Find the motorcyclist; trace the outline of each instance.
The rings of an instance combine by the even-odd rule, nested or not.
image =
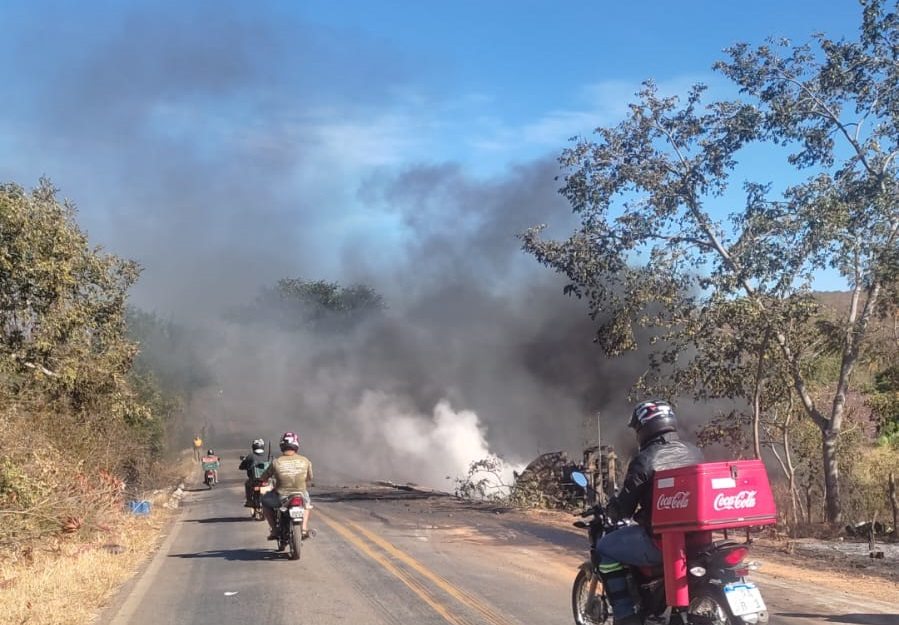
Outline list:
[[[239,466],[239,470],[245,471],[247,475],[247,479],[245,482],[245,507],[253,507],[252,498],[254,484],[263,471],[268,468],[269,463],[265,458],[265,442],[262,438],[258,438],[251,442],[251,454],[243,457]]]
[[[214,483],[218,483],[218,475],[217,471],[220,465],[220,458],[215,453],[213,449],[207,449],[206,455],[201,458],[201,465],[205,471],[210,467],[213,471],[213,475]]]
[[[312,505],[309,497],[308,488],[313,479],[312,462],[304,456],[298,454],[299,446],[299,438],[294,432],[285,432],[281,438],[280,445],[282,455],[274,459],[271,464],[260,477],[261,481],[275,477],[275,488],[262,496],[263,512],[270,528],[269,540],[277,539],[275,532],[275,509],[280,506],[281,498],[297,493],[302,494],[306,510],[302,524],[302,538],[307,538],[309,534],[308,524]]]
[[[614,625],[641,625],[640,617],[635,613],[636,608],[629,591],[627,566],[648,567],[662,565],[662,553],[651,536],[652,482],[655,471],[703,463],[702,451],[680,439],[677,433],[677,420],[672,406],[666,401],[654,400],[640,403],[635,407],[628,425],[636,431],[640,450],[630,463],[620,492],[610,500],[606,508],[609,519],[614,522],[633,517],[637,524],[623,527],[604,535],[595,546],[595,552],[600,558],[598,566],[613,613]]]

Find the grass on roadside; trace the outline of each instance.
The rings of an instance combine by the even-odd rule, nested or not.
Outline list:
[[[105,530],[82,531],[69,535],[60,533],[33,540],[0,558],[0,623],[20,625],[84,625],[93,621],[101,608],[107,605],[121,586],[136,573],[162,539],[162,532],[174,512],[164,506],[172,491],[168,489],[156,491],[150,499],[151,515],[138,517],[120,510],[110,513],[104,524]],[[173,485],[196,469],[196,464],[187,454],[167,468],[166,479]]]
[[[100,608],[108,602],[119,587],[133,575],[159,542],[161,532],[171,512],[162,507],[161,500],[149,517],[122,516],[115,524],[115,529],[96,535],[90,542],[53,538],[34,545],[15,561],[0,561],[0,613],[2,622],[26,625],[72,625],[89,623]]]

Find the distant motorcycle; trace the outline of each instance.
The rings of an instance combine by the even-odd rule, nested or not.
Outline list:
[[[264,519],[262,503],[262,498],[265,494],[273,489],[273,486],[271,480],[254,479],[253,484],[251,497],[252,511],[252,518],[258,521],[260,521]]]
[[[206,455],[201,460],[201,464],[204,475],[204,483],[210,490],[218,481],[217,476],[217,472],[220,467],[220,459],[214,455]]]
[[[746,579],[754,565],[744,562],[750,546],[730,540],[709,541],[694,544],[688,543],[686,551],[690,602],[687,610],[672,610],[669,617],[664,616],[668,610],[663,567],[647,568],[635,567],[631,570],[630,589],[641,618],[646,622],[686,625],[760,625],[767,622],[768,614],[758,588]],[[592,558],[582,564],[571,589],[574,620],[577,625],[608,625],[612,623],[611,607],[604,592],[598,568],[599,555],[594,552],[594,546],[605,534],[623,528],[627,523],[611,523],[601,505],[596,504],[579,515],[587,521],[580,520],[574,523],[575,527],[587,530]],[[576,471],[571,477],[581,488],[588,489],[586,476]]]
[[[302,538],[302,524],[306,511],[304,497],[300,492],[281,497],[281,505],[276,512],[275,536],[277,536],[278,552],[288,549],[289,560],[298,560],[301,554]]]

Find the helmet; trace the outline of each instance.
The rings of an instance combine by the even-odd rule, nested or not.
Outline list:
[[[299,437],[295,433],[291,432],[285,432],[282,436],[280,442],[280,447],[281,451],[285,451],[288,449],[292,449],[297,452],[299,448]]]
[[[677,421],[673,408],[668,402],[661,400],[644,401],[636,406],[630,419],[629,426],[635,430],[641,447],[649,441],[663,433],[677,432]]]
[[[216,455],[215,454],[213,449],[208,449],[207,451],[207,455],[210,456]]]
[[[252,442],[251,447],[254,453],[258,455],[264,453],[265,447],[265,441],[261,438],[257,438]]]

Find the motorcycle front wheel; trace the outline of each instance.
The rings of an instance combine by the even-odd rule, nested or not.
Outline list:
[[[578,573],[574,581],[572,589],[572,602],[573,614],[576,625],[604,625],[611,622],[611,614],[603,591],[602,584],[597,575],[583,568]]]

